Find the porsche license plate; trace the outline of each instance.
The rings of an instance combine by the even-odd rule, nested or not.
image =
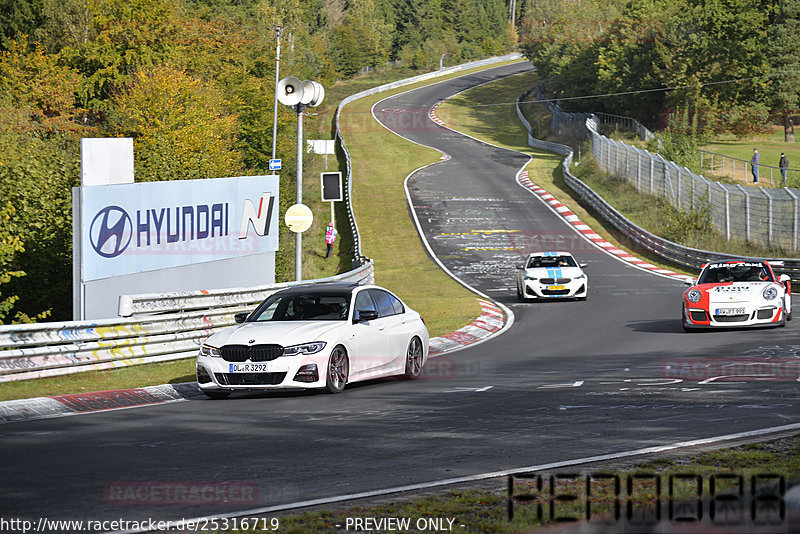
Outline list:
[[[229,373],[249,373],[268,372],[268,364],[264,363],[229,363]]]
[[[566,286],[562,285],[550,285],[546,287],[547,290],[554,291],[561,291],[566,289]]]
[[[726,316],[741,315],[745,314],[746,312],[745,308],[720,308],[716,310],[716,315]]]

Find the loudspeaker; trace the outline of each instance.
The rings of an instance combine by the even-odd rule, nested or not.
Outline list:
[[[313,107],[320,105],[324,98],[325,91],[323,87],[319,82],[306,80],[302,82],[303,94],[301,98],[300,103],[305,105],[309,105]]]
[[[304,95],[303,84],[299,79],[289,76],[280,80],[276,89],[278,101],[283,104],[289,106],[294,106],[300,103]]]

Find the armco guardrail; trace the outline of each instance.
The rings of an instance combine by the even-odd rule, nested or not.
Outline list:
[[[347,104],[359,99],[376,94],[416,83],[462,71],[521,58],[523,56],[517,53],[463,64],[439,70],[372,88],[352,95],[342,100],[337,109],[335,117],[335,135],[339,142],[345,157],[346,167],[346,175],[347,211],[354,242],[355,262],[358,263],[364,260],[357,223],[352,208],[352,165],[351,158],[340,129],[340,118],[342,110]]]
[[[636,246],[665,259],[692,269],[699,270],[704,263],[715,260],[742,259],[743,257],[718,252],[701,250],[683,246],[655,235],[643,229],[626,218],[583,182],[572,174],[569,169],[573,159],[572,147],[535,139],[531,134],[532,128],[520,109],[519,102],[529,93],[524,93],[517,101],[517,115],[529,131],[529,146],[565,155],[562,165],[564,180],[583,200],[631,241]],[[781,258],[775,261],[784,263],[773,268],[777,273],[790,275],[794,279],[800,279],[800,259]],[[585,120],[585,127],[593,136],[597,134],[599,123],[595,116]],[[764,258],[744,258],[758,260]]]
[[[355,270],[328,278],[304,282],[293,282],[250,288],[175,293],[159,295],[124,296],[121,300],[126,312],[131,316],[144,313],[148,315],[124,319],[7,325],[0,326],[0,382],[28,379],[193,357],[204,339],[220,329],[234,324],[233,314],[250,310],[270,294],[283,288],[304,283],[320,283],[342,281],[370,283],[374,280],[373,262],[369,262]]]

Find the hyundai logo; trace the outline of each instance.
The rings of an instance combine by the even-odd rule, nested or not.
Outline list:
[[[116,257],[123,253],[130,243],[133,231],[131,219],[125,210],[118,206],[108,206],[97,213],[90,226],[90,240],[93,248],[99,255],[108,258]]]

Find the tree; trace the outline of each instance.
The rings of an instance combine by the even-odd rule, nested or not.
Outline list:
[[[164,65],[134,73],[130,81],[112,98],[115,105],[109,119],[109,129],[114,135],[134,137],[136,175],[137,181],[151,181],[234,176],[242,172],[241,155],[233,149],[235,144],[236,118],[227,107],[222,94],[212,83],[205,83],[186,74],[184,70]]]
[[[774,110],[780,114],[784,128],[785,142],[794,142],[794,124],[791,117],[797,116],[800,105],[800,56],[798,52],[800,48],[800,0],[781,0],[775,23],[770,27],[768,46],[771,85],[770,90],[771,102]]]
[[[364,67],[377,65],[388,60],[391,44],[389,40],[391,29],[390,25],[381,22],[375,13],[375,8],[373,0],[353,0],[344,17],[342,24],[334,28],[332,42],[337,65],[339,71],[346,76],[351,76]]]

